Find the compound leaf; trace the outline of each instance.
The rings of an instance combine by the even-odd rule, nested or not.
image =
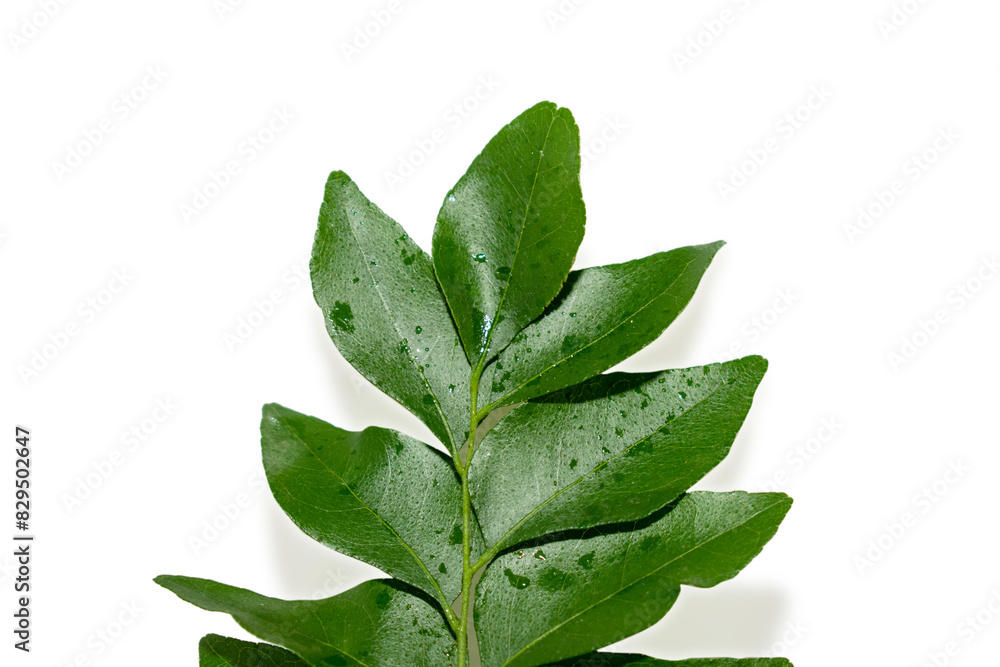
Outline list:
[[[324,314],[327,331],[345,359],[365,377],[417,416],[454,452],[462,445],[469,427],[469,386],[470,368],[436,279],[431,259],[412,240],[400,226],[366,198],[346,174],[333,171],[327,183],[310,265],[315,300]]]
[[[681,584],[709,587],[733,577],[758,554],[775,532],[791,504],[791,499],[780,493],[761,494],[693,492],[640,522],[590,529],[580,536],[544,543],[504,554],[488,566],[477,588],[476,625],[484,667],[529,667],[573,657],[608,645],[649,627],[663,616],[676,594],[674,588]],[[640,591],[648,602],[644,604],[635,592]],[[625,611],[633,599],[631,614]]]
[[[293,653],[274,645],[248,642],[209,633],[199,641],[199,667],[308,667],[308,664]]]
[[[766,370],[768,362],[755,355],[726,363],[657,373],[604,375],[517,407],[485,436],[469,473],[472,495],[487,543],[507,547],[552,532],[589,527],[643,518],[677,498],[725,457],[751,405],[753,395]]]
[[[485,371],[479,387],[480,405],[495,407],[524,401],[583,381],[604,371],[634,354],[657,338],[687,305],[714,256],[724,243],[686,247],[619,264],[589,268],[571,273],[563,289],[543,316],[525,328]]]
[[[261,427],[264,466],[270,487],[280,506],[304,532],[332,549],[364,561],[432,595],[446,607],[460,593],[462,570],[462,498],[459,478],[445,455],[410,437],[388,429],[373,427],[353,433],[273,403],[264,406]],[[476,538],[473,545],[481,547],[481,538]]]
[[[269,485],[281,508],[305,533],[332,549],[372,564],[396,578],[372,580],[325,600],[284,601],[204,579],[161,575],[155,581],[197,607],[227,613],[266,645],[209,634],[198,644],[201,667],[429,667],[467,662],[465,611],[470,602],[483,667],[792,667],[788,660],[713,658],[670,661],[634,654],[601,653],[600,649],[652,626],[672,608],[683,585],[708,588],[737,575],[773,536],[793,502],[783,493],[687,492],[727,455],[768,366],[760,357],[663,372],[601,374],[654,341],[683,312],[723,242],[686,247],[619,264],[570,271],[584,233],[586,214],[580,188],[580,135],[570,111],[545,101],[525,111],[496,134],[445,198],[433,233],[433,259],[341,171],[329,174],[310,263],[313,291],[330,337],[349,364],[420,419],[445,446],[450,456],[400,432],[374,427],[353,433],[275,404],[264,405],[261,427],[262,452]],[[508,405],[499,421],[486,416]]]
[[[440,210],[433,238],[434,265],[470,362],[474,364],[485,354],[487,360],[509,343],[513,336],[539,315],[559,291],[570,270],[584,233],[585,213],[579,181],[580,159],[579,131],[569,110],[547,102],[531,107],[498,132],[450,192]]]
[[[456,647],[455,639],[436,605],[396,580],[370,580],[337,596],[321,600],[289,601],[266,597],[253,592],[208,580],[173,576],[159,576],[155,581],[188,602],[206,610],[228,613],[246,630],[259,638],[290,650],[314,667],[371,667],[383,665],[413,665],[419,667],[437,667],[448,662]]]

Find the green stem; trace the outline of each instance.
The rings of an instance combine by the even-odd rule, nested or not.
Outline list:
[[[470,563],[471,557],[471,543],[469,537],[471,533],[471,507],[467,471],[463,470],[461,475],[462,479],[463,509],[463,564],[462,597],[458,636],[458,667],[465,667],[467,662],[468,646],[468,619],[471,594],[472,571]]]
[[[487,565],[497,556],[502,549],[501,548],[504,544],[504,540],[500,540],[490,549],[482,555],[478,561],[470,566],[474,574]]]
[[[463,541],[463,570],[461,600],[461,609],[457,634],[458,646],[458,667],[466,667],[468,659],[468,621],[472,579],[475,572],[471,563],[471,545],[472,527],[471,496],[469,488],[468,473],[474,452],[476,431],[484,416],[477,411],[478,385],[483,370],[485,354],[472,371],[470,385],[470,426],[466,448],[467,452],[465,463],[462,462],[460,452],[456,456],[456,464],[461,480],[462,489]]]
[[[479,399],[479,380],[483,374],[483,367],[486,363],[485,352],[473,369],[469,384],[469,438],[466,442],[466,451],[464,464],[460,452],[455,458],[459,476],[462,480],[462,610],[458,628],[458,667],[466,667],[469,659],[469,607],[472,596],[472,578],[481,566],[472,567],[472,497],[469,491],[469,468],[472,464],[472,456],[476,451],[476,430],[489,412],[485,410],[480,412],[476,405]]]

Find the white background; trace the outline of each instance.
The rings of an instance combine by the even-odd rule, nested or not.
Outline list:
[[[954,643],[937,664],[992,665],[1000,651],[1000,588],[997,487],[998,311],[1000,285],[989,262],[1000,249],[996,190],[1000,4],[986,0],[908,2],[892,26],[892,0],[609,2],[540,2],[409,2],[356,54],[343,50],[388,2],[306,2],[50,2],[50,19],[37,0],[7,0],[3,5],[0,246],[5,453],[0,459],[1,517],[12,514],[13,425],[32,428],[34,453],[34,652],[13,651],[11,549],[0,549],[3,664],[195,665],[197,638],[209,631],[246,637],[227,616],[198,611],[151,583],[160,572],[209,577],[285,598],[328,596],[377,573],[300,535],[261,486],[258,423],[261,403],[275,401],[354,430],[375,423],[431,439],[419,422],[360,378],[335,352],[303,277],[327,172],[343,168],[426,249],[443,196],[491,136],[519,112],[545,98],[573,109],[591,158],[582,178],[589,225],[576,266],[610,263],[692,243],[728,240],[689,309],[663,337],[621,367],[629,370],[690,366],[749,353],[763,353],[772,364],[732,454],[699,488],[760,490],[767,481],[797,502],[775,539],[739,577],[712,590],[686,589],[665,621],[616,647],[666,658],[762,655],[776,648],[799,665],[922,665]],[[394,188],[386,180],[438,127],[445,140]],[[237,499],[246,500],[238,518],[196,554],[190,542]],[[66,502],[117,449],[119,465],[79,504]],[[224,188],[212,188],[212,175],[233,160],[240,169]],[[109,646],[98,637],[121,617],[131,623]],[[238,346],[225,341],[246,319],[258,324]],[[161,424],[150,421],[159,400],[177,405]],[[133,450],[121,438],[133,427],[149,431]],[[854,231],[860,206],[878,214]],[[888,531],[909,512],[911,526]],[[964,620],[981,612],[978,632]],[[719,183],[740,184],[724,198]]]

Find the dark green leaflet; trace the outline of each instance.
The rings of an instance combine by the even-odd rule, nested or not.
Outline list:
[[[573,271],[561,292],[542,318],[527,326],[485,371],[480,386],[480,404],[493,406],[513,404],[581,382],[604,371],[637,352],[657,338],[687,305],[712,259],[723,244],[719,243],[681,248],[624,263]]]
[[[471,470],[473,500],[488,544],[508,546],[555,531],[583,528],[645,517],[678,497],[725,457],[751,405],[752,397],[768,365],[761,357],[749,357],[722,364],[645,374],[618,373],[601,376],[513,409],[483,440]]]
[[[247,631],[262,639],[290,650],[314,667],[380,667],[390,665],[413,665],[417,667],[430,667],[445,664],[456,649],[454,639],[439,609],[431,602],[415,594],[413,590],[394,580],[370,580],[335,597],[313,601],[287,601],[266,597],[250,591],[207,580],[172,576],[159,576],[155,581],[188,602],[206,610],[229,613]]]
[[[308,663],[289,651],[273,645],[253,643],[211,634],[203,637],[199,644],[199,653],[200,667],[308,667]]]
[[[771,539],[792,502],[785,494],[766,494],[693,492],[643,521],[591,529],[572,537],[520,547],[497,558],[485,571],[477,590],[477,634],[485,667],[528,667],[568,658],[614,643],[655,623],[673,602],[675,585],[713,586],[736,575]]]
[[[328,179],[310,266],[315,299],[324,314],[327,330],[343,356],[365,377],[421,419],[454,452],[464,441],[469,425],[469,366],[436,279],[430,257],[420,249],[397,223],[370,202],[344,172],[333,172]]]
[[[374,427],[353,433],[275,404],[265,405],[261,425],[263,458],[268,480],[276,500],[302,530],[327,546],[372,564],[436,597],[445,608],[460,592],[462,568],[461,551],[461,489],[458,475],[443,454],[416,440],[395,431]]]
[[[562,288],[584,234],[585,211],[579,181],[580,160],[579,131],[570,112],[551,103],[541,103],[521,114],[494,137],[447,196],[440,210],[432,242],[435,268],[470,361],[475,364],[482,355],[490,359],[525,326],[537,317]]]

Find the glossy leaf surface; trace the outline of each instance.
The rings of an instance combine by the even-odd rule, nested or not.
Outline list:
[[[261,425],[263,458],[269,484],[279,505],[303,531],[326,546],[373,565],[398,578],[421,589],[447,605],[460,593],[462,536],[461,491],[459,479],[445,455],[412,438],[392,430],[372,427],[360,432],[350,432],[276,404],[265,405]]]
[[[717,243],[686,247],[619,264],[585,269],[571,273],[562,291],[544,315],[525,328],[484,372],[479,392],[481,405],[510,405],[576,384],[605,371],[655,340],[688,304],[713,257],[723,244]]]
[[[580,133],[569,110],[544,101],[524,112],[496,134],[444,199],[433,232],[433,259],[341,171],[328,177],[310,264],[313,293],[329,335],[345,359],[367,379],[418,417],[445,446],[448,456],[413,437],[374,425],[354,433],[276,404],[264,405],[261,438],[265,472],[275,500],[299,528],[324,545],[379,568],[395,578],[369,581],[326,600],[284,601],[203,579],[163,576],[155,581],[197,606],[229,614],[268,645],[209,635],[199,644],[202,667],[470,667],[477,638],[483,667],[791,667],[782,659],[704,659],[668,661],[646,656],[597,652],[654,624],[674,606],[683,585],[709,587],[737,575],[771,539],[792,503],[786,495],[688,491],[729,453],[768,365],[760,356],[678,370],[602,374],[654,341],[685,309],[723,242],[681,248],[622,263],[570,271],[583,236],[586,216],[580,188]]]
[[[509,546],[549,533],[643,518],[677,498],[725,457],[751,405],[752,397],[768,366],[761,357],[749,357],[722,364],[644,374],[606,374],[516,408],[485,436],[470,472],[472,495],[487,543]]]
[[[569,658],[614,643],[655,623],[672,603],[673,587],[680,584],[709,587],[733,577],[755,557],[775,532],[792,502],[785,494],[766,494],[693,492],[643,521],[591,529],[579,536],[530,546],[502,555],[487,568],[477,589],[476,628],[485,667],[528,667]],[[631,600],[640,589],[651,603],[635,602],[633,613],[624,613],[620,595]]]
[[[307,663],[291,652],[274,645],[254,643],[211,634],[202,638],[199,644],[199,667],[310,667]]]
[[[579,183],[580,158],[579,131],[570,112],[551,103],[541,103],[522,113],[493,138],[446,197],[441,208],[433,239],[433,253],[436,272],[459,330],[469,359],[473,364],[485,353],[488,359],[506,346],[518,331],[535,319],[558,293],[569,272],[584,233],[585,210]]]
[[[469,366],[436,279],[430,257],[420,249],[397,223],[369,201],[344,172],[333,172],[327,183],[310,265],[315,299],[324,314],[327,331],[342,354],[360,373],[418,417],[453,451],[459,448],[469,428]]]
[[[410,665],[428,667],[446,664],[456,648],[454,639],[441,613],[433,603],[412,593],[403,584],[390,580],[370,580],[335,597],[313,601],[287,601],[266,597],[250,591],[203,579],[160,575],[155,581],[188,602],[206,610],[228,613],[247,631],[264,640],[292,651],[314,667],[371,667],[383,665]]]

